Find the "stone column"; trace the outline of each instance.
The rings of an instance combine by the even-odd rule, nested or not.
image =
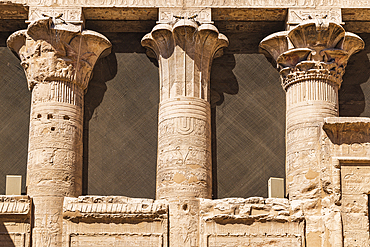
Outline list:
[[[280,72],[282,85],[286,93],[286,174],[287,192],[291,201],[295,201],[294,205],[301,205],[302,214],[313,217],[306,217],[307,223],[307,240],[308,246],[321,246],[321,240],[324,230],[321,215],[325,214],[323,210],[322,199],[325,195],[327,184],[322,184],[322,170],[331,168],[321,166],[319,137],[324,118],[338,116],[338,90],[341,86],[342,78],[348,60],[351,55],[364,48],[364,42],[354,34],[347,32],[338,24],[324,20],[305,22],[288,31],[275,33],[265,38],[260,44],[261,51],[274,58]]]
[[[199,246],[199,203],[198,198],[212,198],[211,127],[210,88],[210,72],[212,61],[216,56],[222,55],[222,48],[228,46],[228,41],[226,37],[218,32],[217,28],[211,24],[199,24],[190,18],[184,17],[170,24],[159,24],[153,28],[152,32],[146,35],[142,40],[142,45],[148,49],[148,55],[157,59],[159,64],[160,82],[160,98],[158,128],[158,143],[157,182],[156,195],[157,199],[167,199],[169,203],[169,232],[171,246]]]
[[[33,246],[62,246],[62,218],[63,200],[65,196],[76,197],[82,194],[82,159],[83,145],[82,141],[83,127],[83,98],[95,63],[99,57],[109,54],[111,45],[105,37],[93,31],[81,30],[80,26],[69,24],[62,20],[56,20],[52,18],[43,18],[31,23],[27,29],[13,33],[8,39],[7,44],[9,48],[19,56],[27,78],[28,86],[32,93],[30,121],[27,174],[27,193],[33,199],[34,210]]]
[[[195,21],[188,19],[182,19],[173,24],[158,24],[153,30],[142,39],[142,45],[148,49],[148,55],[156,58],[159,64],[160,80],[160,97],[158,130],[157,191],[157,199],[176,198],[211,198],[211,136],[210,93],[210,75],[211,63],[215,56],[223,54],[221,49],[229,44],[226,37],[218,32],[217,28],[211,24],[198,25]]]

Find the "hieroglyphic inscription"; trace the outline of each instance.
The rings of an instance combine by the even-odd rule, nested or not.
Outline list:
[[[82,8],[80,7],[75,7],[71,8],[65,7],[52,7],[54,8],[46,7],[30,7],[29,12],[29,17],[28,21],[34,21],[38,19],[43,17],[43,15],[52,16],[50,17],[55,17],[63,13],[62,17],[64,21],[72,22],[74,23],[78,23],[82,22]]]
[[[166,193],[178,190],[183,191],[187,194],[197,193],[195,194],[207,195],[209,192],[206,185],[210,180],[211,155],[210,144],[208,140],[211,136],[209,123],[204,118],[184,117],[175,117],[163,120],[159,124],[158,157],[157,190]],[[199,191],[191,189],[191,184],[201,187]]]
[[[208,23],[212,22],[211,15],[211,8],[185,8],[187,9],[179,8],[161,8],[159,12],[159,22],[163,23],[167,23],[176,21],[176,18],[182,18],[193,19],[201,23]]]
[[[343,202],[342,207],[343,226],[344,242],[344,246],[368,246],[369,242],[369,235],[368,198],[368,194],[370,194],[370,164],[362,163],[364,164],[342,164],[341,169],[342,197]]]
[[[291,25],[303,23],[301,22],[311,19],[326,19],[340,24],[342,21],[341,11],[340,8],[334,9],[336,8],[324,9],[309,9],[305,8],[299,9],[293,8],[295,9],[289,9],[288,14],[288,18],[287,23]]]

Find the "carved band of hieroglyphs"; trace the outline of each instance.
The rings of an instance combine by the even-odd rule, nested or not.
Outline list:
[[[291,128],[293,129],[287,131],[286,138],[287,144],[289,145],[293,143],[299,142],[303,142],[307,144],[307,140],[312,140],[310,139],[316,140],[319,136],[319,127],[317,126],[295,126],[295,128]]]
[[[316,165],[318,161],[318,152],[313,148],[308,148],[305,150],[296,150],[292,151],[287,154],[286,166],[287,176],[292,175],[292,172],[296,174],[298,174],[302,172],[304,172],[303,168],[306,169],[307,168],[316,166]]]
[[[54,7],[53,5],[53,8],[47,7],[30,7],[29,10],[29,17],[28,21],[34,21],[38,19],[43,17],[43,15],[52,16],[50,17],[55,17],[61,14],[63,14],[62,18],[65,22],[66,21],[74,23],[82,22],[82,8],[80,7],[75,7],[71,8],[65,7]],[[71,4],[72,6],[76,6],[72,3]]]
[[[299,9],[293,8],[295,9],[291,8],[288,11],[288,15],[287,24],[291,25],[298,24],[303,23],[301,22],[314,18],[321,19],[325,19],[341,24],[342,22],[341,8],[320,9],[306,8]]]
[[[145,216],[149,217],[149,216],[165,218],[167,217],[168,210],[168,206],[166,201],[158,200],[135,198],[131,198],[118,196],[81,196],[77,198],[70,198],[68,197],[64,199],[64,203],[63,210],[66,214],[66,218],[70,219],[91,216],[98,213],[102,217],[104,216],[109,217],[110,214],[119,214],[126,215],[123,217],[129,217],[131,214],[134,218],[138,215]],[[79,212],[79,214],[68,214],[68,212]]]
[[[164,148],[159,150],[158,159],[158,168],[170,168],[172,169],[177,168],[181,168],[185,169],[187,166],[190,167],[197,168],[210,169],[209,164],[211,158],[210,151],[206,148],[193,147],[191,146],[187,149],[183,149],[179,146],[177,146],[172,149],[170,148],[168,149],[162,146]]]
[[[82,140],[82,126],[78,126],[77,124],[61,122],[62,121],[52,122],[45,122],[47,123],[35,122],[38,120],[33,120],[30,126],[29,141],[33,144],[29,148],[29,150],[33,150],[41,148],[49,147],[62,148],[73,150],[77,147]]]
[[[161,8],[159,12],[159,22],[166,23],[173,22],[177,21],[176,20],[175,16],[179,16],[187,18],[194,18],[197,22],[204,23],[209,23],[212,21],[211,16],[211,8],[185,8],[187,9],[181,8]]]
[[[359,195],[364,194],[370,192],[370,162],[369,164],[357,165],[342,165],[341,168],[342,193],[345,194]]]
[[[274,8],[278,7],[282,8],[297,7],[330,7],[334,6],[341,7],[366,7],[370,5],[370,0],[292,0],[193,0],[185,2],[181,0],[13,0],[10,2],[24,4],[31,6],[50,6],[54,5],[63,6],[80,6],[87,7],[91,6],[100,7],[113,7],[111,6],[120,7],[177,7],[181,6],[188,7],[234,7],[247,8],[270,7]]]

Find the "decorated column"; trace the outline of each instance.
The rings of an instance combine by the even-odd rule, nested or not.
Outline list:
[[[201,25],[192,19],[185,16],[171,22],[158,24],[153,30],[142,39],[142,45],[148,49],[148,55],[157,59],[159,64],[160,82],[160,97],[158,127],[157,187],[156,192],[157,199],[167,199],[169,203],[169,233],[171,245],[182,247],[199,246],[199,198],[212,198],[212,191],[211,132],[210,83],[210,72],[213,59],[217,56],[222,55],[222,48],[228,46],[228,41],[226,37],[218,32],[217,28],[211,24],[207,23]]]
[[[156,58],[159,64],[160,82],[160,97],[158,129],[157,191],[156,189],[157,199],[170,198],[211,198],[211,132],[210,87],[210,72],[212,61],[216,56],[222,54],[222,48],[228,46],[228,41],[226,37],[218,32],[217,28],[211,24],[205,24],[199,25],[193,20],[185,18],[179,20],[174,24],[159,24],[153,28],[152,32],[146,35],[142,40],[142,45],[148,49],[148,55]]]
[[[81,30],[81,26],[67,23],[61,19],[49,18],[42,18],[31,23],[27,30],[23,30],[13,33],[8,39],[7,44],[9,48],[19,56],[27,78],[28,86],[32,93],[30,121],[27,174],[27,194],[32,197],[34,208],[33,246],[62,246],[62,216],[63,200],[65,196],[75,197],[81,195],[82,187],[82,161],[83,145],[82,141],[83,123],[83,100],[94,65],[99,57],[109,54],[111,45],[105,37],[98,33],[86,30]]]
[[[320,134],[324,118],[338,116],[338,93],[347,62],[350,56],[364,47],[364,42],[356,35],[345,31],[341,25],[322,19],[314,21],[310,20],[299,25],[289,31],[275,33],[265,38],[260,44],[261,50],[276,61],[280,73],[282,85],[286,93],[286,174],[287,192],[292,203],[296,209],[300,208],[307,220],[307,246],[319,246],[330,238],[333,246],[342,246],[340,242],[341,236],[341,223],[339,211],[330,195],[330,184],[323,183],[323,173],[331,167],[323,167],[321,163],[320,144]],[[328,231],[332,234],[325,235]],[[335,221],[335,224],[328,224]]]

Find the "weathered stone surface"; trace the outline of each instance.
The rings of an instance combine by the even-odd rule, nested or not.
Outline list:
[[[343,246],[365,246],[369,245],[369,221],[368,212],[370,187],[369,186],[370,158],[370,134],[369,130],[370,118],[342,117],[344,118],[326,118],[323,126],[323,130],[321,135],[322,155],[322,165],[328,168],[322,174],[322,180],[325,185],[325,202],[324,207],[334,209],[333,204],[338,206],[334,208],[337,212],[341,212],[342,226],[343,235]]]
[[[26,75],[29,88],[32,92],[27,173],[27,192],[33,198],[35,223],[33,230],[33,245],[38,246],[61,245],[62,241],[62,208],[64,196],[77,196],[82,194],[82,139],[83,117],[83,97],[89,81],[95,63],[100,56],[109,54],[110,42],[103,36],[93,31],[81,30],[81,26],[77,26],[67,23],[62,18],[41,18],[30,24],[27,30],[18,31],[10,36],[7,42],[8,47],[19,56]]]
[[[300,215],[295,215],[288,200],[286,199],[267,199],[257,197],[253,198],[232,198],[213,200],[205,199],[201,199],[200,204],[201,243],[200,246],[303,246],[304,240],[304,227],[305,223],[304,218]]]
[[[359,8],[370,6],[368,1],[283,0],[275,1],[125,1],[121,0],[85,1],[33,1],[14,0],[29,6],[28,18],[31,23],[27,30],[18,31],[9,37],[7,46],[21,58],[32,96],[27,183],[27,192],[30,197],[0,197],[0,240],[4,246],[31,246],[57,246],[264,246],[369,246],[370,142],[370,120],[366,118],[338,118],[338,92],[349,56],[364,48],[364,42],[356,35],[345,31],[342,26],[341,7]],[[110,43],[104,36],[92,31],[83,30],[84,11],[90,20],[151,21],[158,18],[158,24],[141,40],[148,56],[158,60],[160,75],[160,100],[158,126],[157,200],[108,196],[81,196],[83,99],[94,65],[98,58],[109,53]],[[274,59],[280,72],[282,85],[287,94],[286,135],[287,153],[286,166],[288,199],[236,198],[212,200],[211,119],[211,102],[210,72],[213,59],[222,55],[222,49],[228,46],[228,40],[212,23],[212,13],[225,25],[234,26],[234,21],[248,21],[239,31],[255,30],[255,22],[282,21],[287,13],[287,31],[279,32],[267,37],[260,44],[261,51]],[[2,11],[6,18],[23,19],[27,9],[7,4],[7,9]],[[357,9],[353,18],[348,9],[345,13],[348,21],[369,21],[365,9]],[[111,10],[111,6],[131,8]],[[268,12],[257,9],[272,7]],[[115,25],[104,31],[117,30]],[[125,26],[118,30],[128,31],[129,27]],[[107,18],[106,13],[115,13]],[[153,8],[159,8],[159,15]]]

